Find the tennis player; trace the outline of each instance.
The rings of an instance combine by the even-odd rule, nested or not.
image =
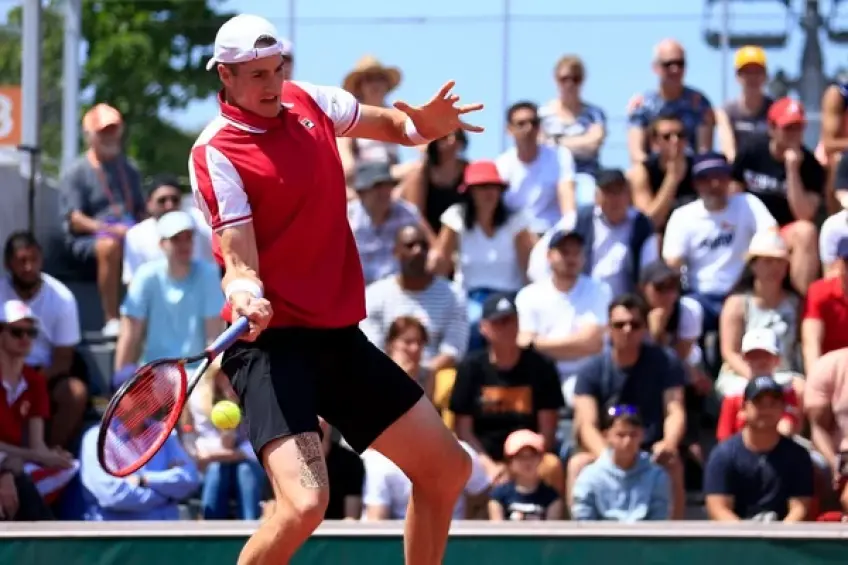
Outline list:
[[[460,105],[449,81],[429,102],[417,108],[398,101],[393,109],[360,105],[352,95],[338,88],[283,81],[282,45],[274,26],[258,16],[239,15],[226,22],[218,32],[208,69],[215,68],[224,87],[219,95],[220,113],[200,135],[191,153],[189,165],[194,195],[215,232],[215,254],[226,270],[222,283],[230,311],[225,317],[247,316],[252,324],[248,337],[225,353],[222,365],[242,403],[250,440],[272,481],[277,511],[258,528],[241,553],[239,565],[285,565],[323,519],[328,497],[328,481],[319,432],[318,413],[338,429],[358,453],[372,446],[398,465],[414,484],[406,528],[405,550],[407,565],[441,565],[453,509],[470,473],[469,459],[417,385],[357,329],[365,314],[363,273],[346,214],[345,179],[335,140],[339,136],[365,138],[410,146],[423,144],[461,128],[474,133],[483,129],[463,122],[462,115],[482,109],[482,104]]]

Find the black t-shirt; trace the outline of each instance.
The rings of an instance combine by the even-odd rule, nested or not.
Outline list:
[[[634,406],[642,417],[645,430],[643,448],[648,448],[661,439],[663,434],[664,408],[664,394],[666,390],[677,387],[683,387],[685,383],[685,372],[680,360],[666,348],[646,342],[642,347],[637,362],[629,367],[617,367],[612,360],[611,352],[605,351],[591,358],[577,375],[574,394],[594,397],[601,413],[612,404]]]
[[[489,456],[495,460],[503,460],[503,447],[508,434],[520,429],[538,430],[537,413],[542,410],[558,410],[565,405],[556,368],[553,362],[532,349],[523,349],[516,365],[511,370],[502,370],[493,366],[489,359],[488,351],[484,349],[469,354],[459,365],[449,407],[455,414],[472,416],[474,431]]]
[[[491,492],[490,499],[499,503],[503,510],[505,519],[516,521],[545,520],[548,507],[560,498],[558,493],[551,487],[541,482],[534,492],[520,492],[512,481],[498,486]]]
[[[848,152],[845,152],[838,163],[835,175],[835,179],[834,190],[848,190]]]
[[[704,495],[725,495],[734,497],[734,513],[742,519],[749,519],[764,512],[774,512],[780,520],[784,519],[788,511],[788,502],[790,498],[812,497],[814,485],[813,465],[808,451],[789,438],[782,437],[773,449],[766,453],[754,453],[745,446],[740,432],[715,447],[710,454],[704,474]]]
[[[780,226],[784,226],[795,221],[788,204],[785,163],[774,158],[769,150],[769,137],[759,135],[740,148],[733,165],[732,179],[744,184],[747,191],[757,196],[772,214]],[[803,147],[803,160],[800,167],[800,173],[805,191],[818,194],[823,194],[827,174],[812,152]]]
[[[683,179],[678,185],[672,211],[699,198],[693,186],[693,181],[691,173],[692,161],[692,156],[687,156],[686,174]],[[662,184],[666,174],[665,169],[661,167],[658,154],[652,154],[643,163],[649,178],[649,182],[653,195],[657,194]],[[656,227],[658,232],[664,231],[665,225]]]
[[[329,500],[324,519],[340,520],[345,518],[345,498],[349,496],[362,497],[362,492],[365,472],[363,463],[359,455],[333,442],[329,452],[326,457],[326,462],[330,489]]]

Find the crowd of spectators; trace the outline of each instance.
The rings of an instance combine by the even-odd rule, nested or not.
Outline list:
[[[590,75],[579,56],[564,56],[552,67],[557,96],[546,102],[518,101],[507,110],[504,123],[515,144],[503,154],[470,163],[464,155],[471,140],[461,130],[420,148],[420,158],[401,163],[397,146],[377,141],[339,139],[339,154],[348,182],[348,215],[368,285],[362,330],[420,385],[473,460],[473,471],[454,515],[459,520],[683,520],[693,499],[710,520],[794,521],[842,518],[848,511],[848,209],[848,100],[848,85],[834,84],[824,93],[821,147],[815,153],[802,142],[806,119],[801,102],[766,96],[767,63],[763,49],[748,45],[735,54],[740,96],[715,110],[703,93],[685,83],[686,55],[680,43],[667,39],[656,46],[650,62],[657,81],[629,101],[628,168],[605,167],[601,155],[608,128],[604,109],[582,99],[581,88]],[[265,476],[241,430],[219,431],[209,421],[213,404],[234,396],[225,376],[214,365],[195,392],[179,429],[152,461],[128,479],[111,478],[98,465],[91,395],[108,395],[147,360],[193,354],[221,331],[219,271],[211,260],[211,233],[200,210],[184,203],[179,179],[142,175],[120,150],[124,121],[115,109],[100,103],[84,116],[87,150],[61,179],[67,252],[94,271],[104,318],[103,336],[116,340],[113,375],[105,390],[97,390],[77,349],[81,340],[77,302],[64,283],[44,272],[41,246],[29,233],[13,233],[3,249],[7,277],[0,281],[0,373],[6,397],[0,405],[0,519],[51,519],[75,495],[77,520],[259,519],[270,504]],[[321,421],[331,489],[327,519],[380,520],[404,518],[412,484],[395,465],[375,450],[356,456],[326,421]],[[345,78],[342,86],[364,104],[383,105],[404,77],[368,55]],[[293,53],[287,51],[285,73],[292,73]]]

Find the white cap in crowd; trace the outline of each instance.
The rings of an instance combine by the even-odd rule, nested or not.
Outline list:
[[[161,239],[169,239],[182,232],[189,231],[194,231],[196,227],[193,218],[187,212],[180,210],[173,210],[161,216],[157,222],[157,230]]]
[[[31,320],[37,323],[38,319],[28,305],[22,301],[13,299],[5,302],[0,313],[2,323],[12,324],[24,320]]]
[[[777,229],[768,229],[757,232],[752,238],[749,244],[748,253],[749,259],[755,257],[771,257],[783,259],[788,259],[788,248],[785,241]]]
[[[742,341],[741,352],[745,354],[756,350],[765,351],[773,355],[780,355],[780,347],[777,335],[773,330],[766,328],[759,328],[750,330],[744,334]]]
[[[216,35],[214,45],[213,56],[206,65],[207,70],[211,70],[217,63],[230,64],[242,63],[276,55],[290,55],[292,46],[290,42],[282,41],[275,27],[267,20],[259,16],[247,14],[242,14],[233,17],[222,25]],[[255,47],[257,40],[265,35],[276,40],[275,44],[265,47]]]

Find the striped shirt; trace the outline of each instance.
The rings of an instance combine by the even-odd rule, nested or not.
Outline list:
[[[366,317],[360,324],[361,329],[373,343],[383,349],[385,337],[393,321],[402,316],[411,316],[419,319],[428,331],[429,341],[425,349],[423,362],[426,366],[431,359],[440,354],[450,355],[459,361],[467,350],[469,335],[469,327],[464,299],[448,280],[437,276],[428,288],[422,291],[407,291],[400,287],[397,277],[391,276],[372,283],[366,289]]]
[[[397,272],[398,268],[397,262],[393,252],[395,239],[398,230],[408,225],[418,225],[421,220],[417,209],[411,204],[402,200],[392,201],[387,220],[381,225],[375,225],[372,219],[359,199],[349,202],[347,211],[350,227],[354,235],[362,266],[366,285]]]

